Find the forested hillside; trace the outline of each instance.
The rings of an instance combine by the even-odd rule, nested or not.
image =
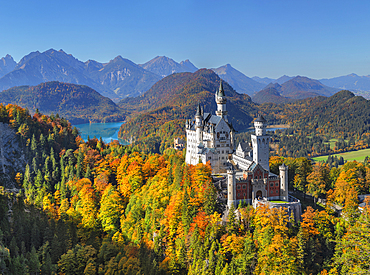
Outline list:
[[[275,123],[291,124],[291,127],[274,136],[275,141],[279,147],[275,150],[277,155],[297,157],[304,156],[308,157],[351,150],[368,148],[370,141],[370,105],[369,101],[348,91],[341,91],[328,98],[320,97],[310,98],[282,105],[266,103],[259,106],[260,111],[270,117],[270,119],[275,119]],[[329,139],[336,139],[336,146],[331,148],[329,144]]]
[[[148,91],[142,96],[135,98],[129,98],[119,102],[119,106],[123,109],[133,112],[126,124],[122,125],[120,132],[120,136],[125,140],[135,137],[136,141],[142,145],[145,150],[156,152],[161,152],[172,144],[174,137],[184,136],[185,132],[184,127],[186,119],[190,119],[194,116],[198,103],[204,108],[204,112],[209,112],[213,114],[217,108],[215,100],[215,93],[219,87],[221,79],[211,70],[202,69],[194,73],[184,73],[174,74],[167,77],[158,82]],[[227,99],[227,107],[229,120],[237,131],[248,128],[253,118],[251,115],[257,111],[256,104],[253,103],[248,95],[236,93],[226,82],[222,82]]]
[[[164,154],[145,154],[130,146],[123,146],[116,143],[105,144],[94,138],[84,143],[66,120],[37,113],[32,117],[22,108],[12,105],[0,106],[1,121],[17,131],[17,137],[27,157],[27,163],[23,171],[18,171],[15,177],[16,189],[11,190],[0,188],[0,268],[2,274],[205,274],[323,274],[366,274],[370,262],[367,242],[370,237],[369,208],[364,208],[362,215],[358,210],[357,194],[368,193],[370,174],[369,163],[348,163],[342,168],[332,168],[319,164],[313,165],[305,158],[272,158],[270,163],[272,172],[284,161],[289,167],[291,181],[299,190],[305,190],[317,197],[327,193],[329,202],[343,205],[343,218],[334,217],[330,208],[319,211],[308,207],[303,214],[301,222],[295,221],[282,209],[254,208],[239,205],[238,217],[231,208],[225,223],[221,222],[222,205],[216,202],[217,191],[214,187],[210,176],[211,168],[207,165],[185,165],[183,153],[168,149]],[[1,180],[2,187],[7,183]]]
[[[49,115],[57,113],[67,119],[74,124],[94,122],[102,122],[123,121],[125,118],[125,112],[118,107],[113,101],[106,97],[104,97],[92,89],[86,86],[74,84],[64,83],[54,81],[40,84],[36,86],[26,86],[14,87],[0,93],[0,103],[7,104],[16,104],[23,107],[34,113],[37,109],[41,112]]]

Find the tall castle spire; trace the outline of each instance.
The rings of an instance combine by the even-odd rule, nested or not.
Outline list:
[[[222,80],[220,80],[220,84],[219,89],[217,92],[216,90],[215,99],[217,106],[217,108],[216,115],[225,119],[225,121],[228,121],[227,117],[226,102],[227,100],[224,91],[223,87]]]

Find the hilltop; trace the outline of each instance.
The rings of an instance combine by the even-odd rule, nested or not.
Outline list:
[[[40,84],[36,86],[26,86],[14,87],[0,93],[0,103],[7,104],[16,104],[24,108],[28,108],[33,114],[38,109],[39,111],[49,115],[53,113],[61,116],[69,120],[73,124],[93,122],[123,121],[125,117],[124,113],[113,101],[106,97],[104,97],[94,90],[86,86],[73,84],[63,83],[54,81]]]

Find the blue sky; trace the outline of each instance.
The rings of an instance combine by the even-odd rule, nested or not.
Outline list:
[[[226,1],[211,0],[207,1],[147,1],[133,0],[129,1],[41,0],[13,0],[0,2],[1,15],[0,20],[1,32],[0,57],[9,54],[17,61],[32,51],[44,51],[51,48],[62,49],[82,61],[91,59],[106,63],[118,55],[129,59],[136,63],[144,63],[158,55],[165,55],[179,62],[188,58],[198,68],[214,68],[228,63],[250,77],[255,76],[276,78],[285,75],[301,75],[313,78],[327,78],[354,73],[361,75],[370,75],[370,1],[299,0],[291,1],[280,0]]]

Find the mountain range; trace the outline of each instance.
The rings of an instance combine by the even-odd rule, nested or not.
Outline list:
[[[359,91],[369,91],[370,83],[370,75],[364,76],[359,76],[353,73],[348,75],[344,76],[337,77],[329,79],[320,79],[319,81],[325,85],[332,87],[336,87],[340,89],[346,90]]]
[[[198,69],[188,60],[177,62],[170,58],[163,56],[158,56],[143,64],[137,64],[125,58],[118,56],[106,63],[101,63],[94,60],[83,62],[61,50],[50,49],[44,52],[34,51],[23,57],[17,64],[9,54],[0,59],[0,92],[12,87],[26,85],[37,85],[44,82],[53,81],[86,85],[117,102],[123,98],[139,96],[150,89],[153,85],[164,77],[177,73],[188,72],[193,73]],[[217,68],[211,69],[227,82],[239,93],[245,93],[255,98],[254,94],[265,89],[270,83],[282,85],[295,78],[296,84],[290,83],[292,91],[287,87],[280,96],[294,98],[303,98],[317,94],[329,96],[332,92],[321,92],[316,86],[320,84],[310,83],[316,87],[309,87],[308,82],[301,78],[297,84],[298,78],[285,75],[277,79],[254,77],[248,77],[228,64]],[[344,76],[319,80],[322,84],[339,89],[348,89],[367,97],[370,90],[370,76],[359,76],[355,74]],[[305,96],[302,92],[306,92]]]
[[[188,72],[192,72],[192,73],[198,70],[188,59],[179,63],[175,62],[173,59],[163,56],[158,56],[143,64],[139,65],[141,67],[149,71],[162,77],[165,77],[174,73]]]

